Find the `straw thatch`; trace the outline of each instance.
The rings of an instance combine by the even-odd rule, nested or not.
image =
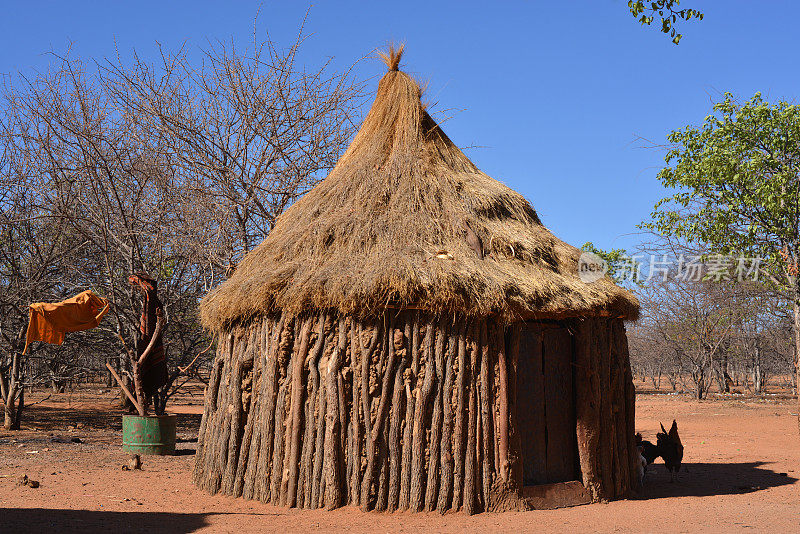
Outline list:
[[[639,312],[635,297],[606,279],[588,285],[577,277],[577,261],[581,251],[555,238],[541,223],[530,203],[521,195],[481,172],[440,129],[421,104],[419,84],[398,69],[401,50],[391,52],[386,60],[390,69],[380,81],[375,102],[349,149],[326,178],[280,216],[267,238],[244,258],[231,278],[212,291],[201,303],[201,317],[205,326],[219,331],[234,323],[279,309],[292,313],[332,309],[348,314],[368,315],[388,306],[421,308],[435,313],[455,311],[471,316],[496,316],[508,321],[523,317],[610,315],[631,318]]]

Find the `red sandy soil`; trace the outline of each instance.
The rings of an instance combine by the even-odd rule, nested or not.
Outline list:
[[[557,510],[466,516],[460,513],[363,513],[351,506],[331,512],[288,509],[228,497],[207,495],[194,487],[190,480],[201,401],[197,397],[172,408],[180,414],[178,456],[144,458],[143,471],[121,471],[129,455],[121,451],[120,411],[111,407],[108,395],[58,395],[31,408],[22,432],[0,432],[0,532],[28,533],[43,532],[166,532],[170,533],[278,531],[421,532],[511,531],[650,532],[746,531],[800,532],[800,448],[794,399],[719,398],[700,402],[680,395],[640,395],[637,400],[637,429],[654,442],[659,420],[667,426],[676,418],[686,451],[678,483],[671,483],[662,463],[650,467],[642,494],[636,499]],[[15,482],[24,474],[40,482],[40,488],[18,487]],[[77,436],[83,443],[70,442]]]

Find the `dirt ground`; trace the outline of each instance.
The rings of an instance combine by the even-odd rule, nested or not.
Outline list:
[[[157,533],[283,531],[413,532],[520,531],[540,530],[596,532],[800,531],[800,439],[797,432],[796,403],[784,397],[715,399],[700,402],[683,395],[639,395],[637,399],[637,430],[654,442],[659,420],[667,426],[676,418],[686,451],[679,482],[671,483],[662,463],[650,467],[643,492],[637,499],[558,510],[466,516],[461,514],[364,513],[349,507],[330,512],[293,510],[228,497],[207,495],[192,486],[190,479],[201,409],[200,397],[184,399],[171,410],[180,414],[178,456],[145,458],[142,472],[120,470],[129,456],[121,451],[121,411],[111,407],[109,395],[96,392],[77,395],[55,395],[31,408],[20,432],[0,432],[0,532],[142,532]],[[17,480],[25,474],[41,483],[40,488],[17,487]]]

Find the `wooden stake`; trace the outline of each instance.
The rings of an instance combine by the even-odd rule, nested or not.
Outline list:
[[[477,498],[476,491],[476,451],[476,435],[478,414],[477,413],[476,385],[475,377],[478,357],[476,343],[477,325],[472,327],[468,352],[469,356],[468,412],[467,437],[464,471],[463,509],[467,515],[473,515],[476,511]]]
[[[441,452],[441,478],[437,508],[441,514],[450,508],[453,483],[453,473],[454,469],[453,454],[453,414],[454,410],[452,405],[453,397],[453,386],[455,374],[454,367],[456,363],[458,344],[458,333],[463,330],[463,323],[459,325],[454,323],[451,329],[444,367],[445,374],[442,400],[444,417],[440,448]]]
[[[347,346],[347,335],[348,319],[344,316],[339,318],[338,335],[338,343],[329,362],[326,380],[327,392],[327,408],[326,417],[324,462],[326,471],[325,476],[325,492],[324,505],[326,509],[331,510],[341,506],[342,500],[342,480],[341,471],[340,444],[341,421],[339,412],[338,389],[338,382],[337,378]]]
[[[425,360],[425,376],[421,391],[416,400],[413,431],[411,469],[411,481],[409,507],[410,511],[421,511],[423,506],[424,491],[423,478],[425,435],[425,420],[427,408],[430,402],[430,397],[433,389],[436,372],[435,367],[435,360],[433,352],[434,332],[434,322],[430,319],[426,324],[426,331],[423,343]]]
[[[499,392],[498,397],[499,412],[498,417],[498,438],[499,472],[502,482],[508,484],[510,477],[509,446],[509,393],[507,365],[505,351],[500,351],[498,355]]]
[[[444,350],[446,338],[446,331],[441,322],[436,323],[436,343],[433,358],[435,365],[432,369],[433,373],[435,394],[433,402],[433,410],[430,429],[430,437],[428,451],[427,480],[425,498],[425,510],[430,511],[434,510],[436,506],[439,487],[439,467],[443,412],[443,400]]]
[[[466,325],[458,334],[458,354],[457,359],[458,363],[457,388],[457,404],[454,435],[454,461],[455,467],[453,487],[453,499],[452,508],[456,510],[462,508],[464,481],[464,458],[466,446],[465,435],[465,414],[467,413],[468,397],[466,389],[469,375],[466,342],[466,335],[469,329]]]
[[[118,383],[121,388],[128,398],[134,405],[137,410],[137,412],[142,413],[143,409],[135,398],[125,385],[119,376],[110,364],[106,362],[106,366]]]
[[[485,512],[488,508],[490,491],[492,484],[492,476],[494,469],[494,462],[493,452],[494,448],[493,427],[491,418],[492,388],[490,383],[489,338],[487,324],[484,319],[480,327],[481,356],[480,371],[480,398],[481,424],[482,486],[483,508]]]
[[[389,465],[389,489],[387,501],[387,509],[394,512],[398,507],[400,492],[401,462],[402,456],[401,439],[401,429],[404,400],[404,373],[408,363],[408,334],[410,330],[410,323],[406,323],[406,335],[402,337],[405,348],[394,348],[402,353],[395,376],[392,400],[392,407],[389,425],[388,445]]]
[[[290,404],[291,415],[290,430],[289,434],[290,439],[287,493],[283,503],[291,508],[296,504],[300,454],[301,417],[303,403],[303,395],[306,389],[304,382],[303,368],[306,361],[309,345],[309,340],[312,323],[312,318],[307,318],[302,321],[299,350],[294,354],[292,376],[292,396]]]
[[[411,362],[411,374],[404,384],[406,396],[406,414],[402,440],[401,475],[400,495],[398,507],[402,511],[408,509],[410,499],[413,432],[416,388],[415,386],[419,368],[419,313],[415,311],[412,318],[410,358]]]

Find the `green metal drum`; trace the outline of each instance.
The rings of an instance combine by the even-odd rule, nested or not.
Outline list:
[[[159,416],[153,416],[123,415],[123,450],[144,455],[174,455],[176,439],[176,414],[166,414]]]

